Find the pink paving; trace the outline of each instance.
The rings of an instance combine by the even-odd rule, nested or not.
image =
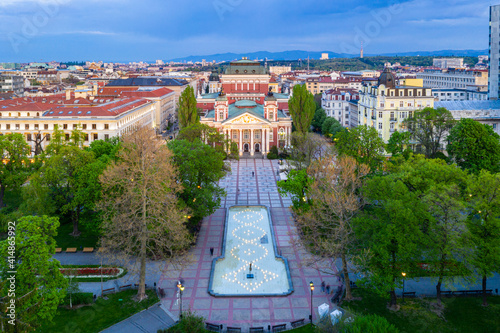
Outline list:
[[[251,327],[274,325],[287,323],[289,329],[291,321],[304,318],[308,321],[310,310],[310,296],[309,281],[313,282],[315,286],[313,297],[314,321],[317,317],[317,307],[323,303],[331,304],[326,294],[320,290],[323,281],[335,291],[339,283],[337,277],[319,272],[316,268],[304,265],[305,259],[310,256],[301,248],[293,245],[290,241],[295,234],[295,227],[292,215],[289,209],[290,199],[279,196],[276,185],[276,175],[277,163],[269,160],[243,160],[232,164],[232,174],[220,182],[225,187],[228,194],[222,203],[223,207],[234,205],[260,204],[269,205],[278,249],[284,257],[288,259],[294,290],[292,294],[286,297],[212,297],[207,292],[212,262],[213,258],[220,255],[224,228],[226,209],[222,208],[204,220],[195,248],[190,252],[195,262],[180,271],[171,271],[163,275],[159,282],[159,287],[165,289],[166,296],[161,303],[176,317],[179,313],[176,283],[180,278],[184,281],[185,289],[183,295],[183,311],[189,309],[205,317],[207,322],[234,327],[241,327],[245,333]],[[214,257],[210,256],[210,248],[214,248]]]

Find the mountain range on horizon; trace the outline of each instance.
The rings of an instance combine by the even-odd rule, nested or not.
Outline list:
[[[261,51],[245,53],[224,53],[208,55],[194,55],[178,58],[168,60],[168,61],[179,62],[200,62],[203,60],[210,62],[214,60],[217,62],[231,61],[245,57],[251,60],[260,59],[266,59],[270,61],[289,61],[302,59],[303,60],[308,58],[317,60],[321,58],[322,53],[328,53],[330,59],[337,58],[352,58],[359,57],[359,55],[333,52],[329,51],[315,51],[291,50],[289,51],[273,52],[265,51]],[[488,55],[489,51],[487,50],[450,50],[428,51],[404,52],[398,52],[378,54],[365,54],[364,57],[381,56],[458,56],[471,56]]]

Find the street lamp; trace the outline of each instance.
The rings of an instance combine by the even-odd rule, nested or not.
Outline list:
[[[311,281],[309,285],[310,285],[311,297],[311,312],[310,317],[311,327],[313,324],[313,297],[314,285],[312,281]]]
[[[405,285],[405,279],[406,273],[404,272],[402,272],[403,280],[403,287],[402,300],[404,301]]]
[[[180,313],[179,318],[182,319],[182,296],[184,289],[184,285],[183,287],[182,283],[178,283],[180,284],[177,284],[178,289],[179,287],[180,301]]]

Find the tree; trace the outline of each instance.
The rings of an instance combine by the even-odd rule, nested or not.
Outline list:
[[[307,188],[307,195],[311,203],[306,210],[301,210],[297,218],[297,222],[302,234],[301,240],[306,247],[311,247],[323,257],[340,258],[342,262],[342,272],[346,288],[346,300],[352,299],[347,260],[355,239],[354,229],[352,223],[353,218],[363,206],[363,201],[359,194],[359,190],[362,186],[364,177],[369,173],[369,167],[365,165],[359,165],[354,158],[347,156],[336,158],[332,155],[317,160],[308,168],[308,175],[313,181]]]
[[[383,155],[385,145],[382,139],[380,138],[376,129],[365,125],[361,125],[349,130],[339,132],[335,138],[336,145],[335,146],[340,156],[345,155],[354,157],[359,164],[365,164],[370,167],[371,173],[381,168],[385,159]]]
[[[179,125],[181,129],[197,123],[199,122],[199,118],[196,99],[193,87],[188,85],[184,91],[181,94],[179,98],[179,104],[178,113]]]
[[[100,177],[103,190],[103,197],[98,206],[103,210],[103,219],[101,245],[108,257],[127,260],[133,268],[139,268],[139,285],[137,297],[138,302],[145,299],[146,260],[148,256],[158,259],[174,258],[187,247],[190,241],[189,234],[185,226],[187,219],[188,212],[180,208],[178,196],[182,193],[182,184],[178,182],[179,176],[178,171],[173,162],[173,155],[164,144],[162,140],[157,139],[153,129],[142,127],[122,138],[122,143],[118,156],[118,160],[111,163]]]
[[[295,85],[293,89],[293,93],[288,103],[289,105],[289,109],[295,128],[299,134],[304,134],[309,132],[316,108],[316,105],[314,101],[314,97],[307,89],[306,85]]]
[[[0,157],[4,162],[0,161],[0,210],[4,205],[3,198],[7,188],[11,189],[18,188],[26,181],[31,170],[31,164],[29,160],[30,148],[26,142],[22,134],[14,133],[0,136]]]
[[[327,117],[325,110],[322,108],[320,107],[316,109],[312,122],[312,125],[315,131],[322,131],[322,127],[323,123]]]
[[[205,217],[214,213],[216,208],[220,207],[221,197],[225,195],[225,190],[218,185],[219,180],[225,176],[230,169],[230,166],[224,162],[224,154],[217,151],[212,147],[203,143],[199,140],[191,142],[184,140],[175,140],[168,143],[168,147],[173,153],[173,161],[179,172],[179,180],[183,183],[183,188],[180,197],[183,201],[190,209],[192,214],[189,225],[192,230],[197,231],[199,222]]]
[[[468,188],[470,200],[471,213],[467,222],[473,244],[471,256],[470,260],[477,273],[482,279],[483,301],[484,306],[488,305],[486,292],[487,278],[497,271],[500,266],[500,174],[493,174],[483,169],[478,175],[471,176]]]
[[[391,136],[387,144],[386,149],[392,156],[395,156],[403,154],[407,157],[411,151],[410,144],[410,132],[399,132],[396,130]]]
[[[40,300],[36,301],[33,301],[36,296],[36,288],[20,296],[9,295],[9,288],[6,287],[9,280],[1,281],[0,279],[0,331],[8,333],[27,332],[34,330],[35,326],[29,320],[33,317],[40,306]],[[15,301],[15,308],[12,303],[11,300]]]
[[[57,218],[44,216],[26,216],[19,219],[15,229],[8,240],[0,243],[0,251],[2,258],[8,259],[0,261],[0,274],[4,282],[13,275],[9,271],[16,271],[15,278],[15,293],[25,299],[20,303],[16,304],[16,311],[19,321],[30,330],[44,322],[50,322],[55,315],[58,306],[65,297],[67,282],[60,271],[61,266],[59,262],[51,257],[55,254],[55,242],[54,237],[57,233],[59,222]],[[9,283],[3,288],[9,288]],[[36,307],[36,311],[31,310]]]
[[[336,119],[332,117],[327,117],[323,124],[322,128],[322,132],[325,137],[330,137],[334,138],[339,132],[344,130],[344,128],[337,119]]]
[[[353,323],[346,324],[345,327],[344,333],[399,333],[399,330],[392,324],[388,322],[386,318],[376,315],[373,314],[369,315],[360,316],[356,317]]]
[[[294,209],[297,211],[302,208],[302,209],[306,206],[308,206],[306,195],[308,188],[312,180],[308,175],[306,169],[299,170],[291,169],[287,175],[288,179],[283,181],[277,181],[278,188],[278,192],[282,195],[290,195]]]
[[[302,134],[297,132],[293,132],[291,140],[293,147],[290,153],[290,157],[286,162],[290,165],[290,169],[300,170],[305,169],[315,160],[319,158],[330,150],[332,150],[328,146],[325,138],[315,133],[306,133]]]
[[[458,184],[440,184],[432,187],[423,198],[423,202],[427,205],[428,211],[432,215],[426,236],[429,245],[426,257],[428,261],[433,263],[433,273],[438,279],[436,287],[438,305],[441,306],[441,287],[443,282],[451,277],[447,272],[452,266],[453,262],[457,260],[460,255],[462,259],[467,249],[465,239],[467,238],[466,217],[464,213],[465,207],[462,194],[460,192]]]
[[[444,135],[452,129],[455,123],[455,121],[450,111],[441,107],[436,109],[427,107],[420,111],[416,111],[412,117],[406,119],[404,123],[411,135],[411,137],[424,147],[426,158],[433,158],[440,149],[442,140],[444,140]]]
[[[483,169],[494,173],[500,171],[500,136],[496,134],[491,126],[482,124],[474,120],[463,118],[452,128],[447,138],[448,142],[447,149],[449,155],[452,160],[463,169],[471,171],[473,173],[477,174]]]
[[[359,247],[366,249],[365,255],[357,257],[357,265],[366,273],[365,283],[369,284],[378,293],[383,296],[390,292],[390,307],[396,308],[397,304],[395,289],[401,287],[404,277],[401,273],[407,273],[408,277],[417,260],[421,260],[421,252],[423,235],[420,227],[422,222],[429,219],[427,208],[415,193],[410,192],[404,183],[393,175],[385,175],[369,179],[363,189],[363,193],[369,205],[364,211],[362,215],[356,218],[355,225],[357,236],[360,241]]]

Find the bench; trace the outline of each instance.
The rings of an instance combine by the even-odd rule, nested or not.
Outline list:
[[[110,294],[115,293],[115,288],[108,288],[110,289],[105,289],[102,291],[102,295]]]
[[[119,289],[120,291],[130,289],[132,288],[132,285],[130,284],[122,286],[119,287]]]
[[[62,248],[56,248],[55,251],[57,253],[61,253],[62,252]]]
[[[251,327],[249,331],[251,333],[264,333],[264,327]]]
[[[90,253],[94,252],[94,248],[92,247],[84,247],[83,250],[84,253]]]
[[[460,296],[475,295],[479,295],[483,294],[483,291],[481,290],[463,290],[461,291],[453,291],[452,294],[457,296],[462,295]],[[492,290],[486,290],[486,294],[492,294]]]
[[[66,253],[75,253],[77,252],[77,248],[67,248],[66,251]]]
[[[222,327],[223,329],[222,323],[221,325],[217,325],[209,323],[206,323],[206,329],[212,332],[222,332]]]
[[[282,324],[278,325],[272,326],[272,331],[273,333],[286,331],[286,324]]]
[[[138,289],[139,285],[140,284],[134,284],[134,289]],[[147,289],[147,284],[145,284],[145,289]]]
[[[444,296],[452,296],[453,291],[441,291],[441,295]]]
[[[406,297],[411,298],[416,297],[416,292],[404,292],[403,295],[403,297]]]
[[[291,327],[293,328],[297,328],[302,326],[305,325],[305,319],[301,319],[291,322]]]
[[[241,333],[241,328],[231,327],[227,327],[227,333]]]

